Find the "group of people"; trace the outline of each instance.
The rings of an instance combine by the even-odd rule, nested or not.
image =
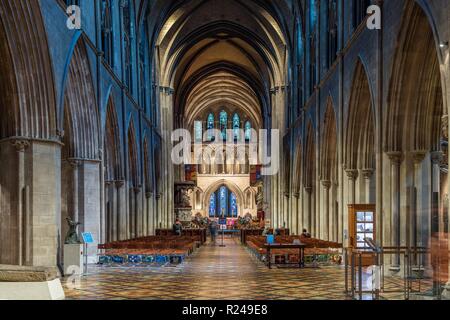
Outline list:
[[[210,220],[208,224],[208,226],[211,238],[211,242],[214,244],[216,243],[216,239],[218,232],[219,227],[217,221],[215,220]],[[173,231],[175,235],[180,236],[182,235],[183,227],[183,226],[179,219],[176,219],[176,220],[173,226]],[[303,229],[303,231],[301,235],[303,238],[311,238],[311,234],[306,230],[308,229]],[[275,233],[275,235],[279,235],[279,230],[277,229]],[[263,233],[263,235],[267,234],[267,228]]]

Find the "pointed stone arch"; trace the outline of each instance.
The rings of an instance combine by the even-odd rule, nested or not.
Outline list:
[[[3,60],[1,66],[2,75],[0,82],[0,88],[10,90],[6,101],[0,101],[0,111],[2,115],[0,122],[0,138],[15,137],[22,137],[55,140],[58,135],[56,123],[56,97],[53,73],[45,28],[41,13],[39,1],[22,1],[6,0],[0,2],[0,52]],[[9,111],[3,110],[2,106],[7,107]]]
[[[128,131],[127,135],[128,141],[127,145],[128,147],[128,173],[127,177],[131,187],[135,188],[139,188],[139,162],[137,145],[137,141],[136,132],[133,120],[131,119],[128,127]]]
[[[110,95],[108,102],[106,110],[106,119],[104,133],[104,148],[105,180],[110,181],[123,179],[123,173],[120,148],[121,144],[119,124],[113,98]]]
[[[63,158],[98,160],[100,158],[99,151],[100,132],[99,131],[99,116],[92,79],[92,76],[85,45],[81,37],[75,46],[69,67],[67,79],[64,94],[64,106],[63,110],[64,126],[63,126],[65,134],[63,140],[65,147],[63,150]]]
[[[386,117],[387,128],[385,138],[385,149],[389,151],[440,150],[441,120],[444,113],[443,89],[439,62],[439,58],[433,30],[423,9],[415,1],[411,1],[406,4],[394,60],[393,60],[388,99],[388,111]]]
[[[68,217],[82,224],[79,229],[80,232],[91,231],[100,242],[102,235],[101,219],[102,203],[101,199],[102,188],[100,184],[101,164],[100,143],[101,139],[99,113],[96,100],[91,70],[85,45],[83,38],[79,37],[74,45],[73,49],[67,58],[67,75],[65,79],[60,118],[58,127],[63,144],[61,150],[61,222],[60,242],[63,243],[68,230],[66,221]]]
[[[217,181],[208,187],[208,189],[204,192],[203,201],[203,207],[205,210],[205,212],[209,212],[209,200],[211,196],[211,194],[217,191],[221,186],[225,186],[232,192],[236,195],[238,207],[238,211],[239,213],[243,213],[244,207],[244,195],[241,189],[235,184],[234,183],[224,179]]]
[[[358,60],[355,67],[349,104],[345,141],[346,150],[345,155],[345,162],[347,170],[372,169],[375,167],[375,154],[374,150],[375,142],[375,120],[373,112],[372,96],[367,75],[361,60]]]
[[[337,153],[337,120],[333,103],[330,96],[327,100],[326,109],[323,122],[323,126],[321,148],[321,160],[320,165],[321,167],[320,172],[322,180],[331,181],[337,181],[338,178],[337,173],[338,162]]]
[[[322,127],[321,141],[320,146],[321,150],[320,155],[320,177],[323,190],[322,196],[324,200],[321,206],[321,224],[322,226],[321,235],[324,239],[337,241],[338,237],[339,223],[338,211],[336,208],[337,198],[337,187],[339,183],[338,168],[338,149],[337,126],[337,119],[332,99],[328,96]]]

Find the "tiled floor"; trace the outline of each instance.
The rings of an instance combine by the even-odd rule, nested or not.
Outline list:
[[[72,288],[66,278],[63,283],[67,299],[138,299],[175,300],[219,300],[223,299],[238,300],[278,300],[306,299],[315,300],[339,300],[348,299],[344,293],[344,268],[335,266],[316,269],[275,268],[270,270],[258,261],[242,246],[235,240],[227,239],[225,248],[209,245],[203,247],[186,261],[183,265],[172,267],[151,268],[147,267],[123,268],[100,267],[94,266],[89,269],[90,275],[83,278]]]
[[[89,269],[90,275],[82,278],[73,288],[69,288],[67,279],[63,280],[67,299],[170,299],[185,300],[224,299],[237,300],[250,299],[254,300],[269,299],[345,299],[344,288],[344,274],[342,268],[332,267],[317,269],[269,269],[260,263],[242,246],[235,241],[228,239],[225,248],[209,245],[203,247],[186,261],[183,265],[175,267],[149,268],[125,268],[93,267]]]

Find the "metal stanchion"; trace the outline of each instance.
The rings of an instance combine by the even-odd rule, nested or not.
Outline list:
[[[359,300],[361,300],[363,299],[363,295],[362,272],[362,255],[363,254],[359,253],[359,268],[358,273],[359,279]]]
[[[344,249],[345,268],[345,293],[348,297],[349,294],[348,281],[348,253],[347,249]]]
[[[354,300],[355,297],[356,282],[355,275],[355,256],[354,252],[352,252],[351,257],[351,295]]]
[[[87,243],[83,243],[83,254],[84,258],[83,275],[87,275],[88,273],[88,245]]]
[[[224,243],[224,231],[223,226],[221,226],[222,232],[222,242],[220,246],[218,247],[226,247],[226,245]]]

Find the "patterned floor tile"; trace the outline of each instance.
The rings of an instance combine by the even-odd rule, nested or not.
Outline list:
[[[82,278],[78,287],[71,287],[65,278],[63,282],[67,298],[76,300],[95,299],[133,299],[156,300],[274,300],[344,300],[349,298],[344,294],[344,268],[336,266],[300,269],[292,268],[275,268],[270,270],[256,259],[249,251],[235,240],[226,239],[226,248],[209,245],[203,247],[180,266],[168,268],[164,267],[157,268],[153,267],[106,267],[94,266],[89,269],[90,274]],[[386,285],[395,288],[401,287],[402,282],[398,280],[389,280]],[[396,299],[400,297],[398,293],[385,297]]]

